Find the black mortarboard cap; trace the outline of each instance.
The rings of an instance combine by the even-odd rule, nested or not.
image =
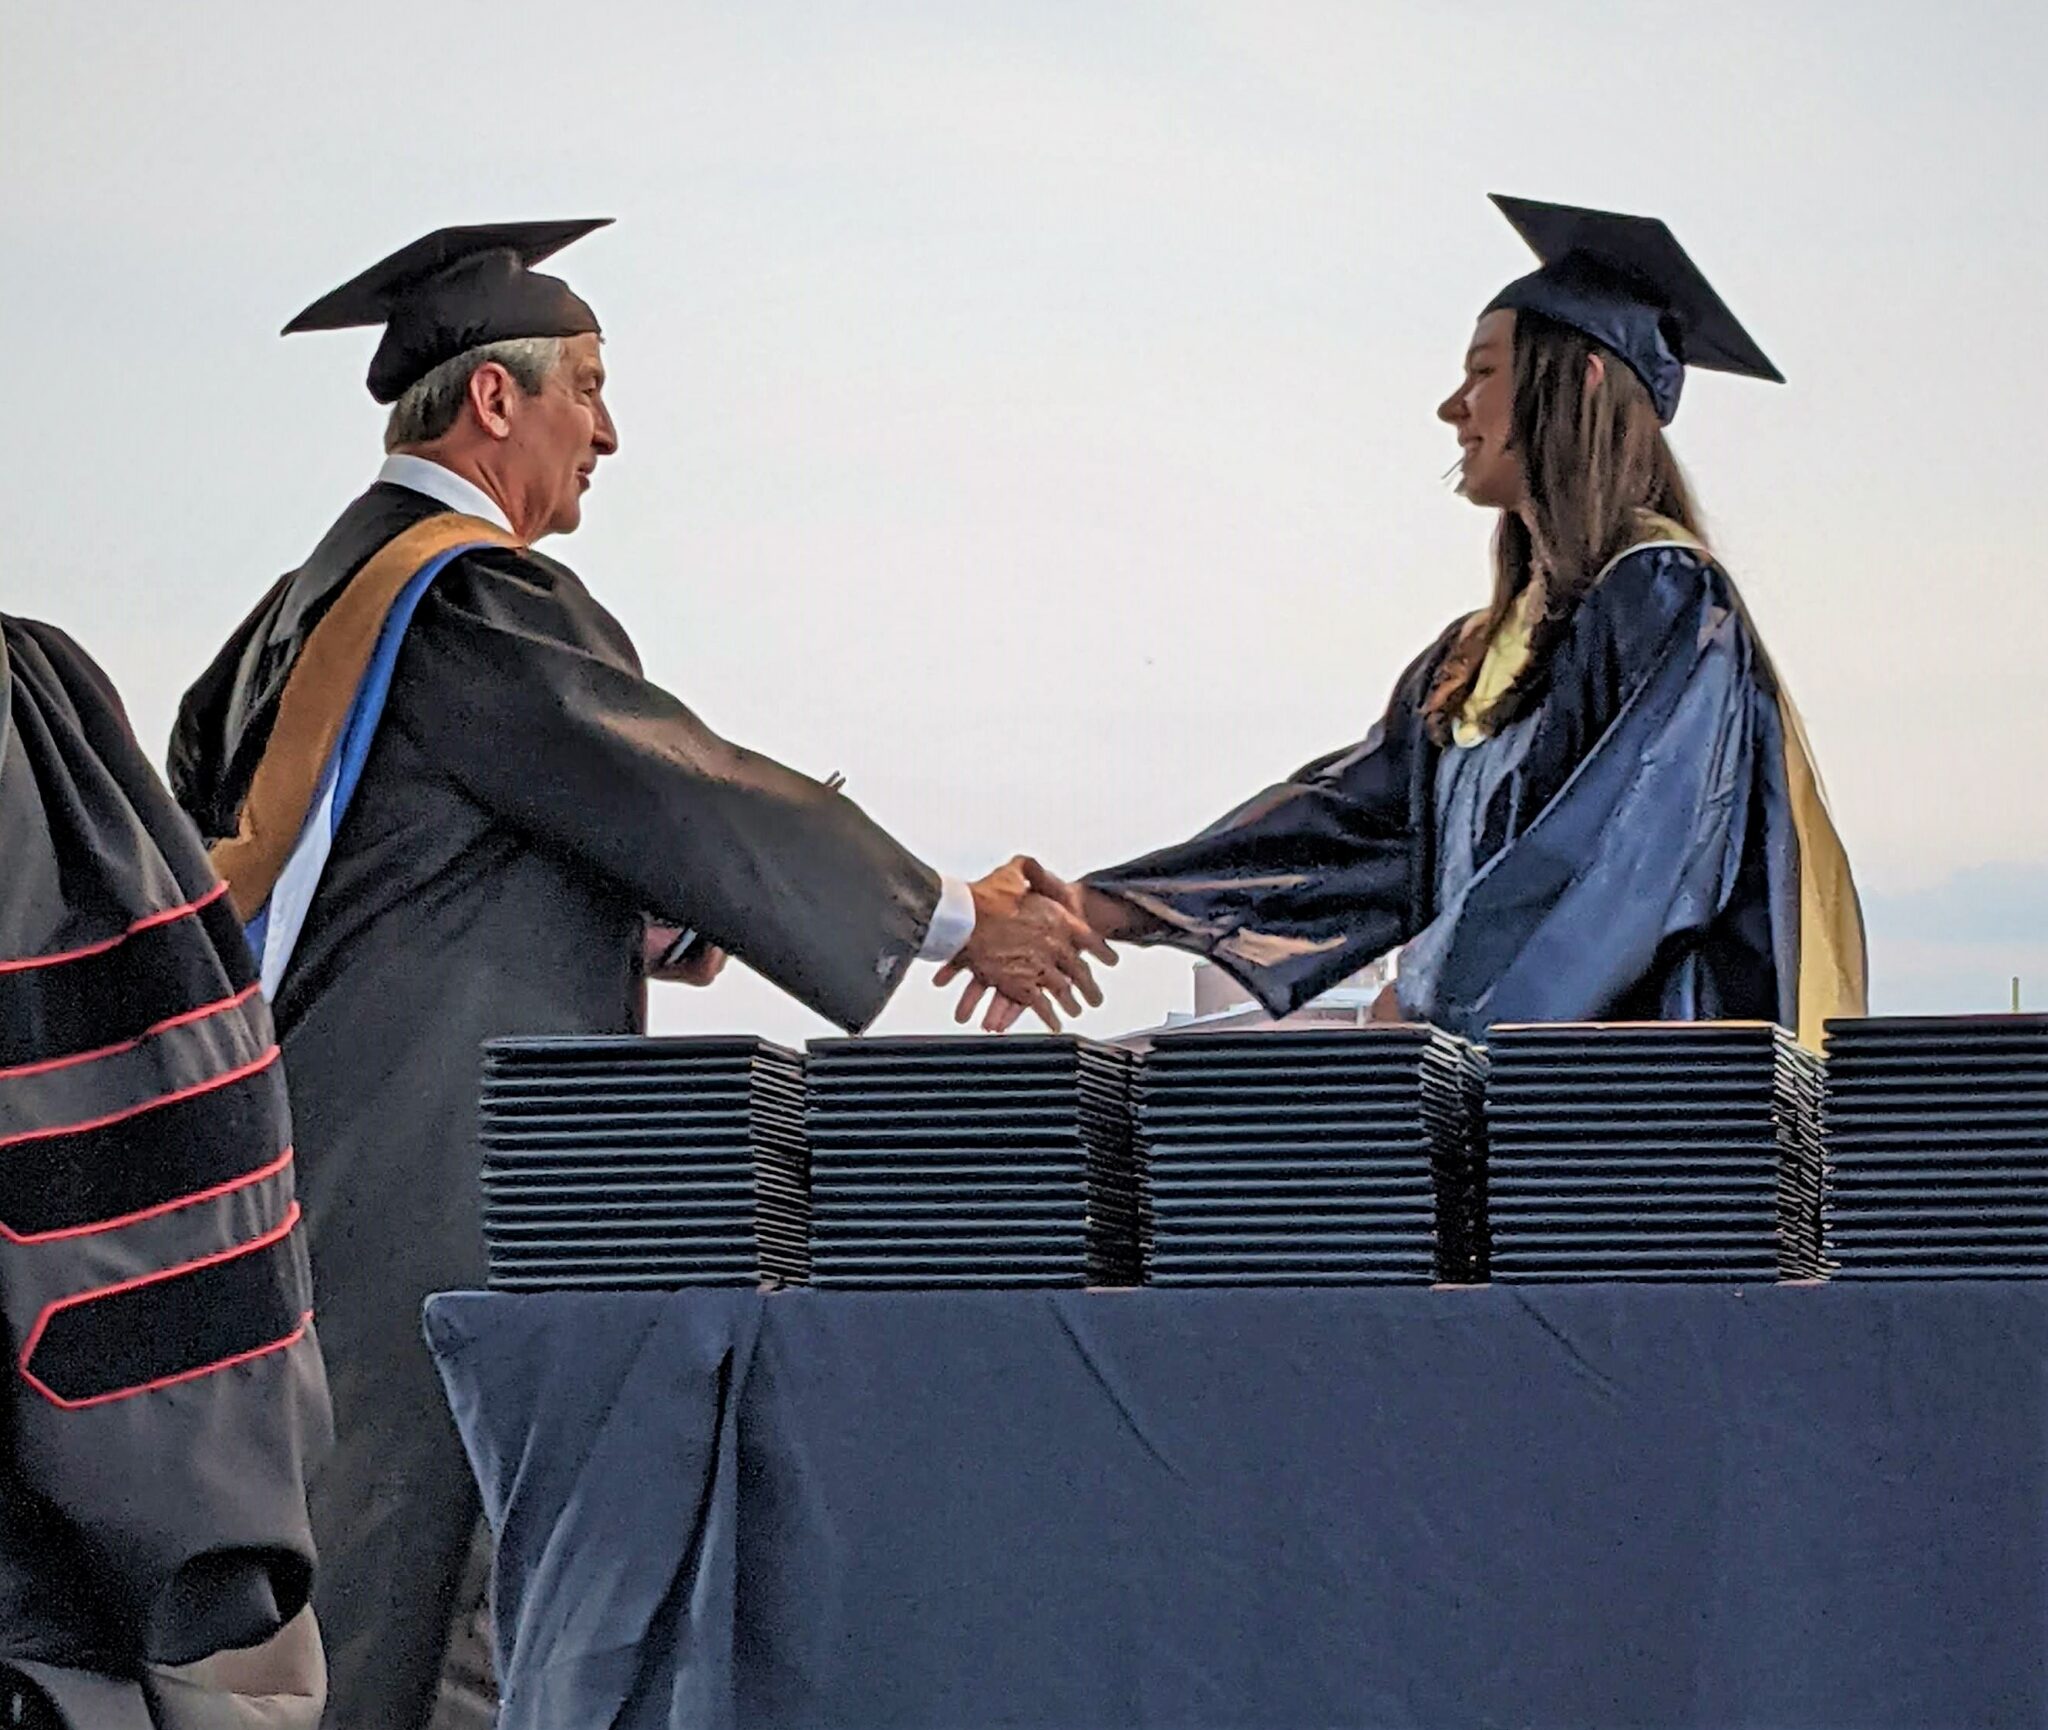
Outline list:
[[[600,326],[590,307],[561,281],[530,267],[613,219],[603,218],[442,228],[406,246],[312,304],[285,325],[283,334],[378,325],[386,327],[367,374],[370,393],[380,403],[391,403],[440,364],[478,345],[515,338],[569,336],[599,332]]]
[[[1503,289],[1488,308],[1535,312],[1582,332],[1615,353],[1647,386],[1661,422],[1668,424],[1676,413],[1686,367],[1694,366],[1782,383],[1784,378],[1740,325],[1661,220],[1513,198],[1495,194],[1493,201],[1542,261],[1540,269]]]

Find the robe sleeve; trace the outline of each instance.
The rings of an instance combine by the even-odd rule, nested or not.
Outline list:
[[[1722,574],[1687,550],[1655,548],[1624,559],[1586,602],[1555,667],[1529,759],[1497,803],[1522,815],[1464,890],[1403,947],[1397,991],[1406,1014],[1475,1038],[1499,1022],[1597,1019],[1617,1012],[1669,951],[1694,939],[1727,907],[1738,877],[1755,782],[1758,736],[1754,641]]]
[[[1249,801],[1191,839],[1088,877],[1089,886],[1125,901],[1158,923],[1149,939],[1205,955],[1236,978],[1272,1015],[1284,1015],[1399,946],[1414,929],[1420,875],[1427,861],[1414,830],[1413,782],[1425,755],[1420,706],[1457,625],[1406,670],[1382,719],[1360,744],[1314,763]]]
[[[398,665],[396,680],[430,680],[438,759],[468,795],[507,824],[620,884],[647,912],[702,934],[835,1023],[857,1031],[877,1015],[918,953],[939,898],[940,880],[842,794],[718,736],[676,698],[642,676],[626,637],[565,569],[531,555],[492,552],[464,556],[439,578],[418,611]]]
[[[0,733],[0,1089],[0,1328],[9,1358],[0,1405],[0,1491],[49,1527],[36,1561],[74,1589],[92,1617],[118,1637],[123,1661],[181,1664],[269,1639],[306,1605],[314,1566],[304,1481],[328,1439],[327,1393],[310,1324],[310,1275],[293,1191],[290,1120],[276,1042],[247,947],[191,827],[146,764],[100,671],[59,632],[8,621],[0,674],[12,700]]]

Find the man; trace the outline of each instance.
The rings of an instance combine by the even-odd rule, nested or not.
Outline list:
[[[0,616],[0,1312],[8,1370],[0,1385],[0,1724],[110,1730],[310,1729],[320,1710],[320,1647],[306,1606],[313,1567],[304,1474],[327,1437],[326,1391],[310,1324],[306,1254],[293,1195],[291,1129],[274,1036],[243,938],[196,836],[142,756],[111,686],[72,641],[49,627]]]
[[[708,981],[727,950],[849,1031],[875,1017],[914,960],[959,961],[1044,1017],[1098,999],[1081,948],[1107,949],[1012,865],[971,886],[941,879],[833,790],[721,739],[641,673],[631,642],[570,570],[530,549],[540,537],[575,530],[595,466],[617,449],[595,315],[566,285],[531,268],[597,222],[443,230],[402,250],[299,315],[287,331],[382,323],[369,389],[391,407],[385,468],[299,569],[275,585],[187,697],[172,746],[172,783],[206,835],[262,956],[296,1098],[302,1179],[341,1446],[314,1495],[335,1730],[407,1730],[430,1714],[458,1576],[477,1515],[470,1479],[418,1332],[423,1297],[481,1277],[474,1148],[478,1045],[506,1033],[613,1033],[639,1028],[648,918],[701,934],[682,976]]]

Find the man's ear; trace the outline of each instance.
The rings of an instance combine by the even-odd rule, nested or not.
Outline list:
[[[1584,395],[1589,398],[1605,378],[1605,357],[1598,353],[1588,354],[1584,385]]]
[[[511,434],[510,400],[519,390],[509,371],[496,362],[484,362],[472,374],[467,387],[469,406],[481,428],[494,438],[503,440]]]

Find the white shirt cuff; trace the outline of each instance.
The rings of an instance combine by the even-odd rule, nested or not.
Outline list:
[[[964,880],[942,876],[940,897],[919,952],[919,960],[940,964],[951,962],[971,937],[976,923],[976,911],[970,887]]]

